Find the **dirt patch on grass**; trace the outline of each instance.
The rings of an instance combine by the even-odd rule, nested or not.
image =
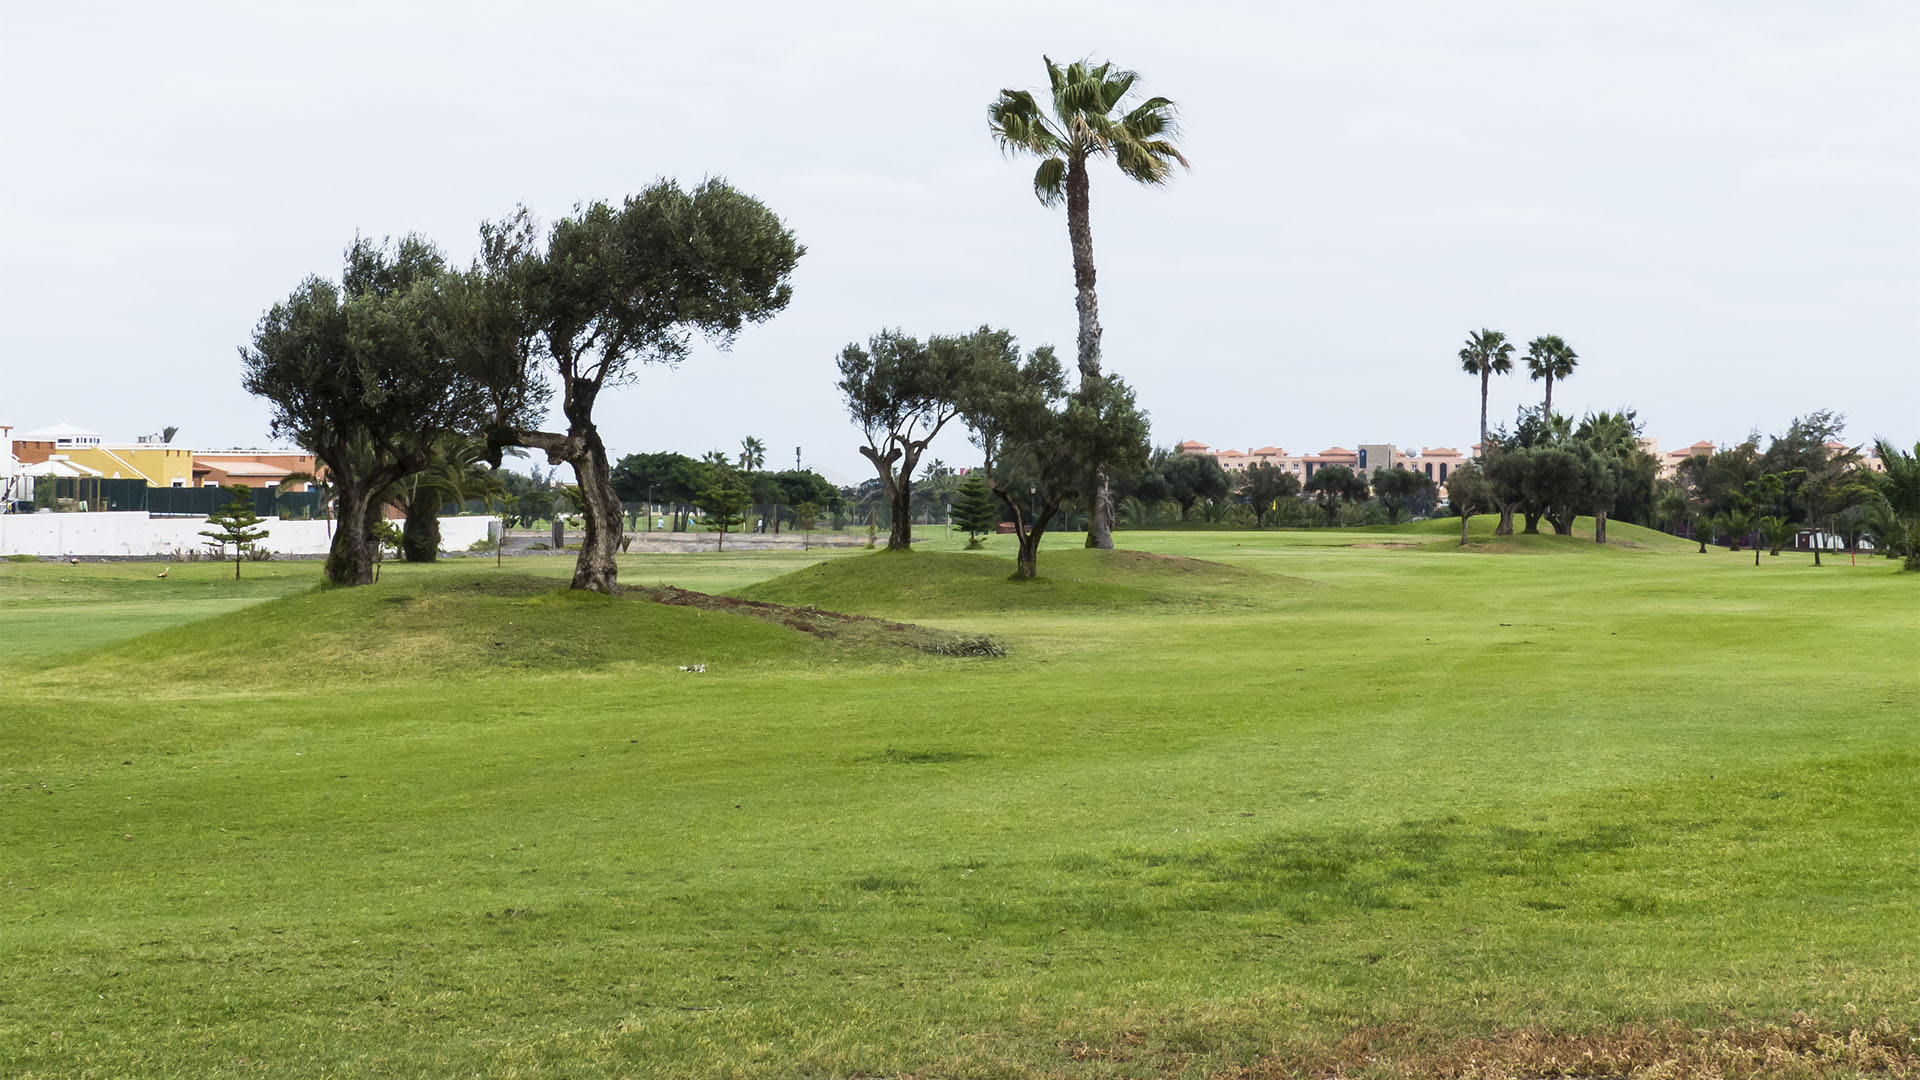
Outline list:
[[[1884,1018],[1870,1026],[1836,1027],[1803,1014],[1783,1023],[1696,1029],[1671,1023],[1580,1034],[1521,1029],[1492,1036],[1427,1046],[1412,1029],[1362,1028],[1333,1045],[1278,1055],[1218,1075],[1231,1080],[1278,1080],[1282,1078],[1451,1078],[1455,1080],[1534,1080],[1539,1077],[1596,1080],[1751,1080],[1872,1076],[1920,1078],[1920,1029],[1896,1026]]]
[[[935,655],[955,657],[1000,657],[1006,655],[1005,646],[990,637],[979,635],[957,635],[918,625],[873,617],[836,612],[810,606],[798,606],[702,593],[671,586],[623,588],[662,604],[747,615],[803,632],[818,638],[856,645],[885,645],[908,648]]]

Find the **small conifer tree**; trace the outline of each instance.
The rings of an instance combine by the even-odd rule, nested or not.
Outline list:
[[[208,538],[207,545],[215,549],[215,556],[223,558],[226,546],[231,543],[234,547],[235,574],[238,581],[241,576],[241,564],[247,551],[258,541],[268,536],[268,530],[255,528],[261,521],[254,509],[254,501],[251,489],[239,486],[226,489],[234,496],[228,504],[208,516],[209,530],[203,530],[198,534]]]
[[[817,525],[819,513],[817,505],[810,501],[803,501],[793,507],[794,522],[793,529],[803,532],[803,550],[810,548],[810,533]]]
[[[751,497],[736,473],[730,468],[716,468],[709,483],[696,494],[695,503],[705,515],[705,525],[719,533],[716,550],[723,550],[725,534],[741,527],[744,522],[744,513]]]
[[[961,483],[951,510],[953,530],[968,533],[968,550],[978,549],[982,546],[981,537],[994,532],[999,523],[999,512],[989,488],[982,477],[977,472],[969,474]]]

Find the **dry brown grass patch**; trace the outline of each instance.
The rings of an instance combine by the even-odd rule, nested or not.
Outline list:
[[[1786,1023],[1695,1029],[1676,1024],[1633,1025],[1598,1033],[1571,1033],[1523,1029],[1429,1047],[1410,1030],[1376,1027],[1359,1029],[1335,1044],[1272,1057],[1220,1074],[1228,1080],[1439,1078],[1450,1080],[1536,1080],[1542,1078],[1593,1080],[1787,1080],[1852,1077],[1920,1078],[1920,1029],[1900,1027],[1883,1018],[1870,1026],[1834,1027],[1810,1016],[1798,1015]]]

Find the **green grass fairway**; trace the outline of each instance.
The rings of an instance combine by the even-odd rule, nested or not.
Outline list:
[[[206,566],[0,564],[0,1077],[725,1077],[1920,1076],[1920,580],[1884,560],[1736,555],[1616,524],[1604,549],[1584,536],[1493,539],[1485,517],[1465,551],[1449,522],[1352,531],[1119,533],[1122,553],[1086,552],[1064,536],[1041,552],[1039,582],[1011,582],[1011,537],[971,554],[943,535],[910,555],[836,551],[623,557],[622,580],[872,616],[1007,645],[1002,659],[931,656],[879,621],[838,636],[788,627],[777,614],[566,594],[567,558],[392,566],[368,589],[319,590],[315,563]]]

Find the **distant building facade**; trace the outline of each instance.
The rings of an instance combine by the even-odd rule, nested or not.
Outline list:
[[[16,471],[52,461],[63,462],[77,473],[108,479],[143,479],[149,487],[192,487],[238,485],[256,488],[279,486],[289,474],[320,475],[314,455],[296,451],[249,449],[198,451],[148,436],[131,443],[106,443],[99,433],[64,423],[11,437],[11,460],[17,461]],[[308,490],[305,481],[296,481],[289,490]]]
[[[1356,449],[1334,446],[1313,454],[1291,455],[1279,447],[1271,446],[1245,450],[1212,447],[1195,439],[1176,444],[1175,453],[1213,455],[1230,474],[1240,473],[1255,463],[1267,463],[1299,476],[1303,484],[1318,468],[1333,464],[1344,465],[1369,477],[1381,468],[1402,467],[1423,473],[1443,489],[1453,470],[1468,462],[1481,448],[1476,444],[1467,455],[1452,447],[1424,447],[1417,452],[1400,450],[1392,444],[1358,444]],[[1662,454],[1657,438],[1640,438],[1641,449],[1658,461],[1658,475],[1664,479],[1675,479],[1679,465],[1691,457],[1714,454],[1720,447],[1708,439]],[[1835,455],[1859,451],[1864,467],[1879,472],[1885,468],[1870,446],[1857,448],[1834,440],[1826,445]]]
[[[1450,447],[1424,447],[1418,452],[1400,450],[1394,444],[1358,444],[1354,449],[1338,446],[1330,447],[1316,453],[1290,454],[1276,445],[1243,451],[1230,448],[1215,449],[1196,439],[1178,443],[1176,453],[1212,455],[1230,474],[1243,472],[1253,464],[1268,464],[1297,476],[1303,484],[1321,468],[1330,465],[1342,465],[1369,477],[1381,469],[1401,467],[1422,473],[1443,488],[1453,471],[1468,460],[1458,449]]]

